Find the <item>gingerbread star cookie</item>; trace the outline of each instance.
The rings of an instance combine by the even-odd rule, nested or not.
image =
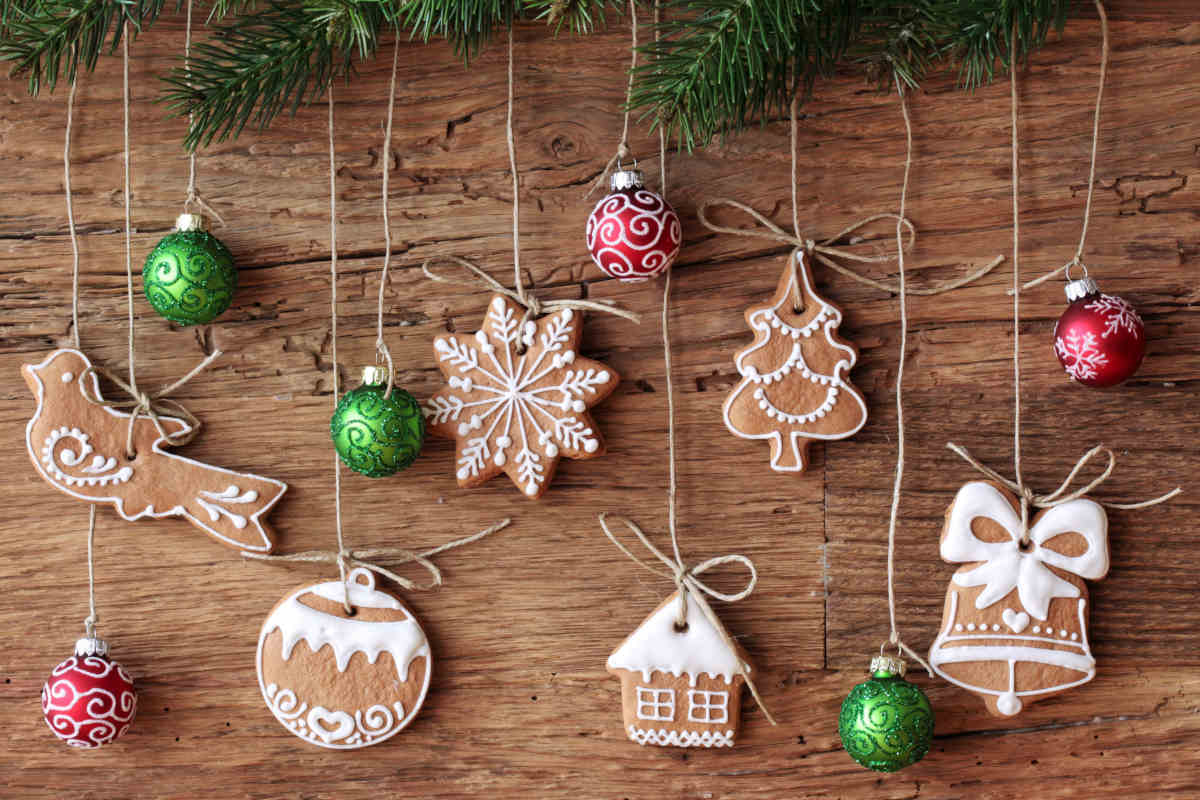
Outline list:
[[[456,478],[464,489],[478,486],[502,472],[507,474],[526,496],[537,499],[547,490],[560,458],[588,459],[605,453],[604,441],[587,409],[604,400],[619,384],[619,375],[604,364],[578,355],[577,350],[582,334],[582,315],[567,308],[521,324],[522,310],[516,303],[500,294],[492,296],[482,328],[473,334],[450,334],[434,339],[434,353],[447,385],[427,402],[425,410],[429,433],[456,441]]]

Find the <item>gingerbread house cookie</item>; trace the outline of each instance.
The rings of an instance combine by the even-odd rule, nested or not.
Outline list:
[[[729,646],[731,640],[699,593],[688,592],[686,624],[678,627],[678,590],[664,601],[608,658],[607,670],[621,679],[624,725],[629,738],[642,745],[693,747],[732,747],[739,726],[741,693],[750,665],[740,648]]]

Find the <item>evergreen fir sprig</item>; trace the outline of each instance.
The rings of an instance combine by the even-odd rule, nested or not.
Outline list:
[[[239,135],[248,123],[263,129],[282,111],[294,113],[302,103],[319,100],[334,79],[352,73],[354,58],[369,59],[377,49],[379,32],[387,26],[394,11],[382,2],[346,0],[307,0],[303,6],[275,2],[215,29],[211,40],[194,44],[190,64],[176,68],[165,80],[168,86],[164,99],[177,115],[193,115],[184,146],[191,149]]]
[[[53,91],[59,80],[74,81],[81,66],[89,73],[93,70],[100,55],[118,49],[127,22],[132,37],[156,20],[166,0],[4,0],[2,36],[0,40],[0,60],[11,62],[9,76],[26,76],[29,93],[36,96],[44,85]]]

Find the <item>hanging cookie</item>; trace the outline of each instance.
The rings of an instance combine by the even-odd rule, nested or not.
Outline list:
[[[751,670],[747,656],[732,640],[700,594],[689,592],[686,601],[686,623],[679,625],[679,591],[675,592],[642,622],[607,659],[607,670],[621,680],[624,727],[630,739],[640,744],[689,747],[732,747],[740,725],[741,696],[746,674]]]
[[[84,502],[112,504],[124,520],[181,516],[226,546],[260,552],[270,552],[274,537],[263,519],[288,488],[283,482],[252,474],[235,472],[172,454],[166,450],[175,438],[192,433],[194,425],[176,417],[157,415],[158,424],[144,412],[131,422],[131,414],[102,404],[98,379],[87,356],[75,349],[59,349],[37,364],[24,364],[21,373],[37,400],[37,407],[26,428],[27,450],[40,475],[55,488]],[[126,452],[131,437],[133,453]]]
[[[346,583],[336,580],[303,586],[289,593],[271,612],[261,629],[257,653],[257,670],[262,696],[277,720],[298,737],[318,746],[336,749],[354,749],[381,743],[408,725],[424,703],[431,676],[431,649],[420,624],[399,599],[376,588],[374,572],[358,567],[351,572]],[[346,612],[345,603],[349,603],[354,615]]]
[[[481,329],[473,334],[447,334],[434,340],[434,354],[448,385],[429,398],[425,410],[429,433],[456,441],[456,477],[460,487],[475,487],[505,472],[527,497],[538,498],[547,490],[560,458],[588,459],[605,453],[603,437],[587,410],[606,398],[618,385],[620,377],[603,363],[577,355],[582,332],[582,314],[566,307],[522,324],[523,308],[505,295],[494,294]]]
[[[802,250],[796,250],[781,276],[776,292],[768,304],[749,308],[745,313],[746,323],[755,331],[755,342],[735,356],[735,365],[742,379],[724,403],[723,414],[727,428],[740,438],[768,440],[771,448],[770,467],[778,472],[801,472],[807,467],[807,449],[812,440],[842,440],[860,431],[867,419],[866,403],[857,389],[849,382],[848,375],[857,359],[857,349],[836,334],[842,320],[842,311],[814,294]]]
[[[941,630],[930,651],[929,660],[935,671],[947,680],[981,696],[992,714],[1014,716],[1026,705],[1090,681],[1095,676],[1095,662],[1087,639],[1088,591],[1084,579],[1096,580],[1106,576],[1109,566],[1106,513],[1099,503],[1082,497],[1043,509],[1032,520],[1026,537],[1016,496],[993,482],[977,481],[963,485],[947,513],[939,550],[945,561],[965,564],[954,575],[947,590]]]

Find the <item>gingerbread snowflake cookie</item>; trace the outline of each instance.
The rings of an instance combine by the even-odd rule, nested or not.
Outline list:
[[[745,313],[746,322],[756,335],[753,344],[737,353],[734,363],[742,379],[724,403],[723,414],[727,428],[740,438],[765,440],[770,443],[770,467],[779,472],[802,472],[807,465],[807,450],[812,440],[835,440],[850,437],[862,428],[867,419],[866,403],[859,391],[849,382],[848,374],[858,358],[856,349],[836,334],[843,318],[840,310],[815,294],[801,250],[796,251],[783,271],[776,292],[768,304],[750,307]]]
[[[456,477],[460,487],[475,487],[503,472],[528,496],[536,499],[546,491],[561,457],[584,459],[604,454],[604,440],[587,410],[607,397],[620,382],[617,373],[601,363],[577,355],[582,332],[582,315],[567,308],[521,324],[523,310],[514,302],[499,294],[492,296],[482,328],[473,334],[447,334],[434,340],[435,358],[448,383],[427,402],[425,410],[429,433],[456,441]]]
[[[1106,513],[1101,505],[1084,497],[1042,510],[1031,519],[1027,538],[1023,534],[1017,497],[1004,487],[981,480],[963,485],[947,513],[939,549],[945,561],[965,564],[954,575],[947,590],[941,629],[928,657],[935,671],[948,681],[981,696],[992,714],[1014,716],[1026,705],[1090,681],[1095,676],[1095,662],[1087,640],[1088,592],[1085,579],[1103,579],[1109,568]]]
[[[311,744],[334,749],[353,749],[381,743],[408,725],[422,706],[431,680],[431,652],[421,625],[399,599],[375,587],[375,574],[366,568],[355,568],[348,577],[349,588],[339,580],[306,585],[291,592],[271,611],[260,632],[257,654],[257,669],[261,693],[274,717],[292,733]],[[348,599],[354,613],[348,616],[343,603]]]

